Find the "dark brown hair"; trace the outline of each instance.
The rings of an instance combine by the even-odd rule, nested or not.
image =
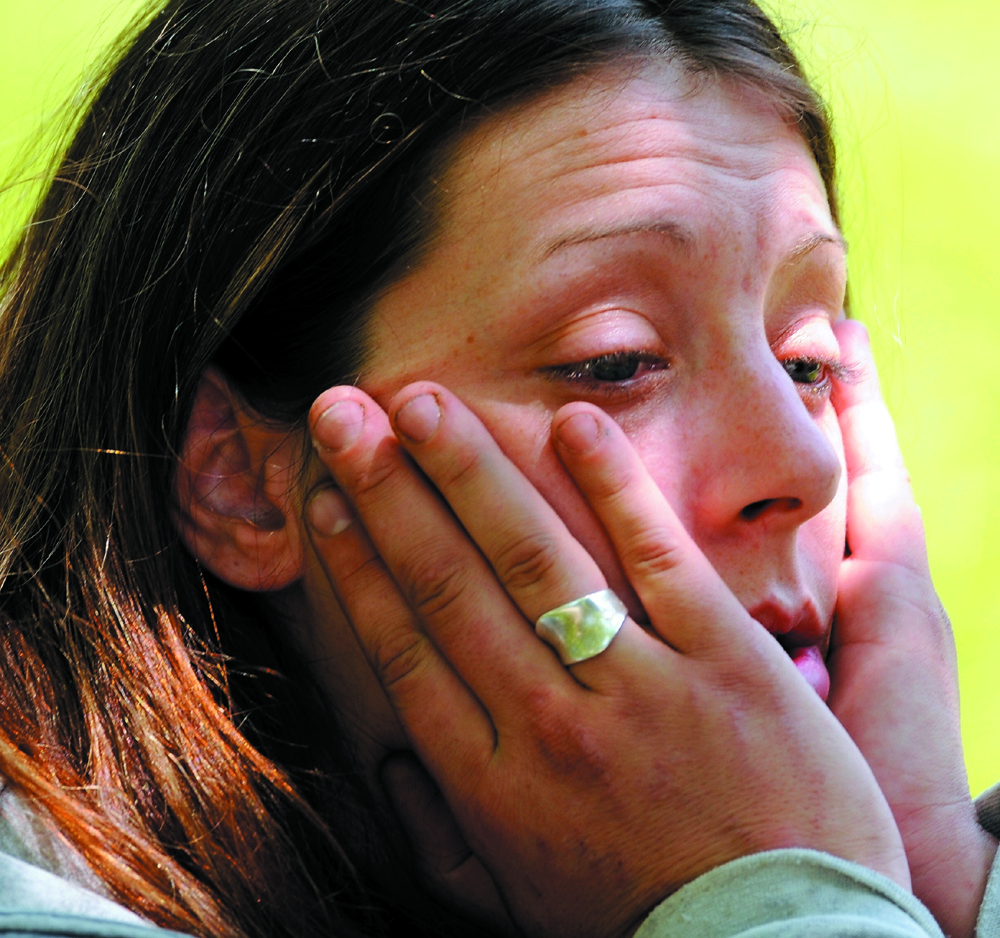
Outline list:
[[[172,469],[199,379],[210,362],[220,365],[260,414],[294,425],[320,390],[354,376],[364,357],[365,312],[375,291],[416,257],[430,221],[422,210],[431,165],[471,121],[626,56],[667,56],[711,80],[723,77],[758,87],[808,142],[832,199],[834,156],[826,115],[776,28],[750,0],[173,0],[132,30],[94,91],[47,193],[3,269],[0,341],[0,774],[51,819],[120,901],[159,924],[201,935],[296,935],[431,932],[397,834],[356,779],[349,752],[338,751],[335,721],[298,677],[302,667],[250,599],[210,579],[181,546],[171,520]],[[472,933],[442,913],[433,927],[440,933]]]

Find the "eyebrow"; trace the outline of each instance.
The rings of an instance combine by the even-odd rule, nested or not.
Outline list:
[[[629,223],[605,229],[582,229],[548,243],[542,253],[542,260],[547,259],[564,248],[614,238],[636,234],[654,233],[663,235],[680,247],[690,250],[696,239],[692,230],[683,224],[669,221],[651,223]],[[841,248],[846,255],[849,245],[840,233],[815,232],[805,237],[795,244],[784,260],[782,266],[792,266],[817,248],[828,244]]]
[[[542,260],[547,259],[564,248],[608,239],[636,234],[654,233],[663,235],[676,244],[686,249],[690,248],[695,240],[694,233],[685,225],[669,221],[661,221],[653,223],[628,223],[605,229],[582,229],[555,240],[546,245],[542,253]]]
[[[832,234],[824,232],[817,232],[809,235],[800,240],[792,249],[786,257],[781,266],[785,267],[794,265],[818,247],[829,244],[840,248],[846,256],[849,248],[848,243],[839,232]]]

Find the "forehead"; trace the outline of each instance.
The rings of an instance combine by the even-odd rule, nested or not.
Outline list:
[[[435,239],[419,265],[389,289],[372,313],[374,359],[388,344],[394,345],[392,362],[381,360],[382,369],[411,376],[420,371],[420,343],[440,343],[448,326],[487,334],[500,320],[529,319],[535,293],[553,290],[555,281],[576,276],[599,258],[614,255],[625,241],[661,238],[695,262],[688,268],[692,291],[703,289],[696,272],[716,265],[725,254],[748,284],[763,284],[774,267],[817,239],[839,242],[818,169],[802,137],[754,89],[717,80],[695,80],[670,64],[659,63],[629,72],[609,70],[581,78],[559,90],[486,119],[459,141],[437,182],[439,206]]]
[[[768,213],[775,198],[791,197],[791,178],[774,179],[776,173],[796,173],[811,196],[822,185],[814,162],[800,134],[778,115],[760,92],[745,85],[694,78],[670,64],[654,63],[637,75],[608,71],[582,78],[557,92],[485,121],[462,141],[441,182],[442,233],[459,240],[486,222],[498,230],[516,219],[520,230],[536,222],[540,239],[565,237],[564,223],[580,223],[589,213],[596,224],[607,212],[619,222],[654,225],[696,202],[698,216],[721,195],[736,197],[747,212]]]

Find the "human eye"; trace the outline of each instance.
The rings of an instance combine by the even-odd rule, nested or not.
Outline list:
[[[569,364],[546,367],[543,372],[548,378],[594,392],[613,393],[617,390],[630,388],[640,381],[658,372],[666,371],[669,367],[669,361],[649,352],[625,350],[600,355]]]
[[[793,358],[785,360],[782,364],[786,372],[795,383],[815,387],[820,386],[829,381],[830,363],[824,360],[808,358]]]
[[[814,396],[827,396],[832,389],[832,380],[851,380],[850,370],[837,360],[820,357],[787,357],[782,362],[784,369],[790,378],[806,392]]]

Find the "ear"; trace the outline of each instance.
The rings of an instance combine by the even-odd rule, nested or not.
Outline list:
[[[244,404],[219,370],[211,366],[201,379],[175,476],[176,522],[183,542],[201,564],[227,583],[245,590],[261,591],[282,589],[300,577],[303,569],[302,538],[297,500],[293,497],[297,460],[301,455],[301,443],[288,431],[267,424]]]

